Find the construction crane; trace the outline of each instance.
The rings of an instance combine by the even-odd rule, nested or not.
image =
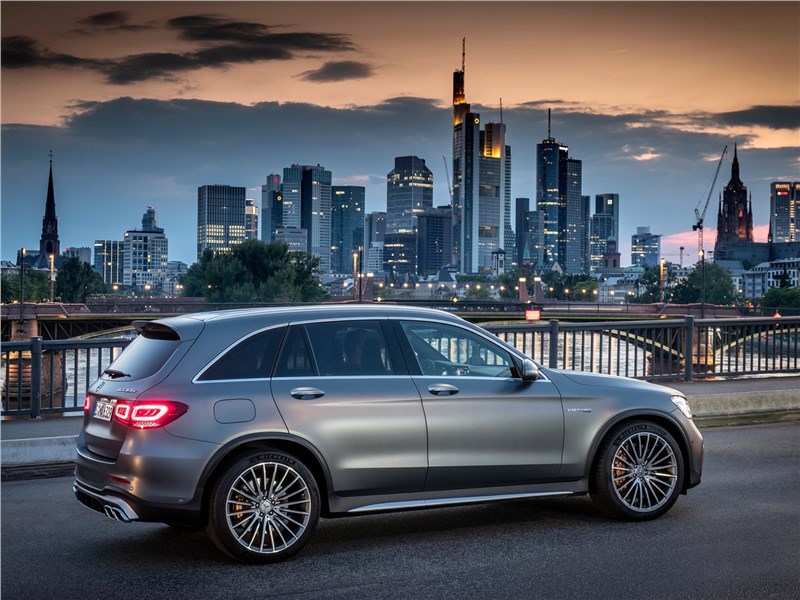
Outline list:
[[[448,190],[450,198],[450,204],[452,208],[454,206],[453,197],[453,187],[452,187],[449,173],[448,168],[447,160],[445,155],[442,155],[447,180]]]
[[[702,200],[698,202],[698,206],[694,209],[696,220],[696,224],[692,226],[693,231],[698,231],[698,257],[704,258],[703,241],[704,220],[719,172],[727,150],[727,144],[723,150],[715,171],[714,175],[702,213],[702,215],[698,209]]]

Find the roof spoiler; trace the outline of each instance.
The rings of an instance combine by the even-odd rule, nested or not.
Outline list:
[[[152,321],[136,320],[132,324],[139,334],[146,338],[153,339],[180,341],[180,336],[176,330],[164,324]]]

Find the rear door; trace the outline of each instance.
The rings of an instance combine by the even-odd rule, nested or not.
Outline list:
[[[554,385],[545,379],[524,383],[516,372],[509,351],[486,336],[455,325],[424,321],[405,320],[397,327],[415,383],[422,398],[427,422],[429,471],[425,489],[432,490],[527,484],[555,479],[561,466],[564,424],[560,395]]]
[[[285,340],[272,380],[272,393],[290,432],[305,439],[320,451],[329,468],[336,493],[347,495],[418,491],[423,488],[427,469],[427,443],[424,413],[417,389],[408,373],[396,343],[388,343],[394,334],[384,318],[292,324]]]

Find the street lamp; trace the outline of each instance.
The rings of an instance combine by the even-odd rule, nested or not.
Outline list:
[[[54,265],[54,253],[49,255],[50,279],[50,293],[49,302],[52,303],[54,302],[54,284],[55,280]]]
[[[705,309],[704,305],[705,301],[705,251],[701,249],[699,253],[701,262],[701,290],[700,301],[701,305],[700,310],[701,310],[700,315],[701,319],[705,318]]]

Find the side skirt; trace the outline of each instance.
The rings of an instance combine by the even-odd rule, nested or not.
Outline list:
[[[331,516],[355,515],[365,513],[407,510],[499,501],[541,497],[548,497],[584,494],[588,491],[588,482],[584,480],[503,488],[455,490],[353,497],[328,496]]]

